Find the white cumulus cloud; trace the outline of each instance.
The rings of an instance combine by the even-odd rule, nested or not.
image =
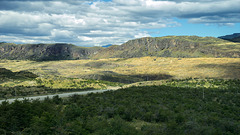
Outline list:
[[[227,25],[233,25],[240,22],[240,8],[239,6],[240,0],[167,0],[113,0],[107,2],[103,0],[67,0],[14,0],[10,1],[6,0],[2,0],[0,3],[0,40],[9,42],[26,43],[43,43],[62,42],[73,43],[82,46],[89,46],[111,44],[121,44],[130,39],[150,36],[150,33],[143,29],[159,29],[167,27],[177,27],[182,25],[180,23],[175,21],[173,18],[188,19],[190,23],[197,23]]]

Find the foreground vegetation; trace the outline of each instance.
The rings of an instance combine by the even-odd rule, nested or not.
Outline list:
[[[165,134],[190,134],[194,135],[203,134],[221,134],[236,135],[240,134],[240,84],[240,80],[214,80],[216,79],[204,80],[196,79],[194,80],[186,79],[184,80],[179,80],[167,81],[165,85],[157,86],[132,87],[115,91],[111,91],[100,94],[92,94],[85,96],[75,95],[67,99],[63,99],[56,97],[42,101],[35,100],[31,102],[27,100],[23,101],[16,101],[11,104],[4,102],[0,106],[0,134],[84,134],[100,134],[104,135],[113,134],[127,134],[131,135],[140,134],[152,135]]]

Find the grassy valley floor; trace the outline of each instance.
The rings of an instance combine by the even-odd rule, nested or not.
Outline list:
[[[199,78],[207,78],[230,79],[240,79],[240,58],[173,58],[151,57],[143,57],[139,58],[130,58],[126,59],[116,58],[105,59],[95,60],[74,60],[52,61],[44,62],[26,61],[22,61],[0,60],[0,67],[8,69],[14,71],[14,72],[26,70],[31,72],[37,75],[41,78],[46,78],[58,76],[63,77],[72,78],[95,79],[118,82],[129,83],[141,81],[152,80],[170,79]]]

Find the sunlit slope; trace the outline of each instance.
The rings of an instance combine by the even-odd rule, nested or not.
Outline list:
[[[165,37],[149,37],[131,40],[125,43],[120,46],[112,46],[105,49],[101,50],[95,55],[94,54],[93,58],[126,58],[139,57],[147,56],[170,57],[190,58],[199,57],[223,57],[240,58],[240,43],[236,43],[212,37],[185,36],[167,36]]]
[[[240,79],[240,58],[173,58],[151,57],[142,57],[140,58],[130,58],[126,59],[120,58],[103,59],[97,60],[73,60],[55,61],[45,62],[23,61],[11,61],[7,60],[5,61],[1,61],[0,66],[4,68],[9,69],[15,72],[26,70],[32,72],[40,77],[45,78],[56,76],[64,77],[77,78],[90,79],[103,80],[126,83],[130,83],[142,81],[158,80],[176,78],[174,79],[193,78],[209,78],[232,79],[236,78]]]

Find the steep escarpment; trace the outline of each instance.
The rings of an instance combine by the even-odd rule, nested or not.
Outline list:
[[[34,60],[38,61],[55,60],[69,60],[80,59],[84,59],[88,58],[96,53],[103,48],[97,47],[79,47],[74,45],[68,44],[17,44],[1,43],[0,46],[0,59],[20,60]]]
[[[124,58],[139,57],[148,56],[171,57],[183,57],[181,58],[188,57],[240,57],[240,44],[231,42],[216,38],[212,37],[207,37],[187,36],[169,36],[165,37],[149,37],[131,40],[119,46],[111,46],[105,49],[98,52],[93,58],[108,58],[113,57],[113,58],[117,57]]]

